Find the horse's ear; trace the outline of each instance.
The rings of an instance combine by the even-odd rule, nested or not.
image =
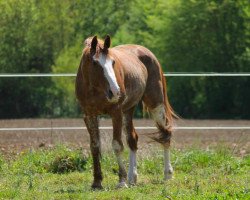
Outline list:
[[[110,47],[111,41],[111,39],[109,35],[106,35],[104,42],[104,49],[106,49],[106,50]]]
[[[95,50],[98,42],[97,37],[98,36],[94,36],[91,42],[91,49],[94,50]]]

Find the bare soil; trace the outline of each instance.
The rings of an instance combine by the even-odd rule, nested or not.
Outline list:
[[[53,127],[83,127],[85,125],[82,119],[22,119],[20,120],[0,120],[0,128],[44,127],[51,127],[51,130],[21,131],[23,130],[15,131],[0,131],[0,152],[6,155],[10,155],[19,153],[24,150],[40,148],[48,148],[61,143],[77,147],[80,147],[87,150],[89,149],[89,136],[87,130],[53,130]],[[175,130],[173,134],[172,147],[178,149],[184,149],[192,147],[207,149],[215,148],[225,146],[232,150],[236,154],[242,156],[250,153],[250,130]],[[176,127],[189,126],[250,126],[250,120],[179,120],[176,123]],[[142,150],[154,144],[147,135],[156,131],[157,130],[137,130],[139,137],[139,150]],[[103,149],[111,149],[112,134],[112,130],[101,130],[102,145]],[[135,126],[154,126],[154,122],[152,120],[146,119],[141,120],[135,119],[134,122]],[[100,126],[111,126],[111,120],[107,119],[100,119]]]

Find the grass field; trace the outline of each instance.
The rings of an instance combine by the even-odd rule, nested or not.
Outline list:
[[[90,187],[92,180],[91,158],[88,152],[80,149],[75,149],[61,145],[57,145],[52,148],[42,148],[34,150],[24,151],[15,156],[9,157],[5,155],[0,155],[0,199],[197,199],[249,199],[250,195],[250,189],[249,185],[250,177],[250,155],[245,155],[237,158],[228,148],[221,146],[213,149],[205,150],[201,150],[193,148],[187,149],[172,149],[172,161],[175,172],[174,179],[166,182],[163,181],[163,154],[160,147],[150,147],[146,149],[138,155],[138,170],[139,176],[137,185],[124,189],[115,189],[118,180],[117,173],[118,168],[113,153],[109,151],[104,152],[102,156],[102,166],[104,178],[103,184],[104,189],[100,191],[92,191]],[[124,153],[124,160],[128,166],[128,149]]]

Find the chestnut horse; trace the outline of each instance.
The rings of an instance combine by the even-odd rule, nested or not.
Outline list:
[[[93,159],[93,172],[94,180],[91,188],[102,189],[102,174],[100,162],[100,135],[98,121],[98,115],[103,114],[107,114],[111,116],[113,125],[113,138],[112,145],[119,167],[119,182],[117,187],[126,187],[127,174],[122,159],[121,154],[124,149],[122,139],[122,127],[126,135],[126,139],[130,150],[129,160],[128,181],[129,184],[136,184],[137,178],[137,166],[136,157],[138,137],[133,124],[132,119],[135,108],[140,100],[146,105],[154,120],[159,131],[151,137],[156,141],[162,144],[164,148],[164,175],[165,179],[170,179],[173,173],[173,169],[170,162],[170,153],[169,149],[171,136],[171,131],[174,113],[169,103],[167,98],[165,81],[160,64],[152,52],[143,46],[135,45],[120,45],[109,49],[111,41],[110,36],[107,35],[104,41],[97,39],[97,35],[86,39],[84,48],[76,78],[76,95],[82,109],[84,116],[84,120],[90,136],[90,146]]]

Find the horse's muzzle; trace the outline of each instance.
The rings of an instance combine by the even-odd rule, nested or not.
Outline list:
[[[119,91],[114,93],[114,91],[113,93],[110,89],[108,90],[106,95],[109,102],[114,103],[118,102],[118,101],[120,97],[120,92]]]

